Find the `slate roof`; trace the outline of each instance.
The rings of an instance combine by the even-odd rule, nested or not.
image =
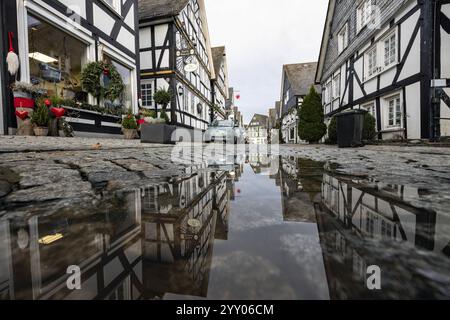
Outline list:
[[[317,67],[317,61],[312,63],[290,64],[283,66],[284,71],[289,81],[293,95],[298,96],[304,96],[308,94],[311,86],[315,84],[315,78]],[[317,92],[320,92],[320,86],[315,86]]]
[[[268,126],[268,116],[263,115],[259,114],[254,114],[254,115],[249,125],[248,125],[249,127],[258,126],[262,126],[263,128],[267,128]],[[258,125],[252,125],[252,123],[256,123],[257,122],[260,124]]]
[[[171,16],[179,14],[187,5],[189,2],[189,0],[138,0],[139,12],[139,20],[155,18],[167,16]]]
[[[220,46],[222,47],[215,47],[210,50],[212,50],[212,54],[214,69],[216,77],[218,76],[220,72],[220,68],[224,58],[226,51],[224,46]]]

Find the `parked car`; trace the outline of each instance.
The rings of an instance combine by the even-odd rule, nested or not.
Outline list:
[[[245,130],[235,125],[232,120],[215,120],[208,128],[204,134],[205,142],[215,142],[232,143],[236,144],[245,143]]]

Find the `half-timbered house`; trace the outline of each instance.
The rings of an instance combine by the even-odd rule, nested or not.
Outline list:
[[[212,81],[212,97],[214,108],[214,112],[211,112],[212,119],[217,118],[225,120],[227,119],[226,112],[226,102],[228,98],[229,93],[228,78],[228,74],[226,54],[226,49],[223,45],[222,47],[216,47],[212,48],[212,53],[214,69],[214,73],[215,77]]]
[[[9,48],[9,41],[4,36],[11,32],[14,36],[12,45],[20,60],[20,70],[14,77],[3,71],[1,84],[5,98],[1,106],[2,125],[5,133],[13,133],[16,126],[16,120],[10,86],[15,80],[33,84],[36,88],[75,103],[70,110],[79,106],[93,106],[70,112],[78,115],[67,119],[76,131],[100,134],[121,134],[119,112],[114,112],[115,116],[109,116],[102,112],[91,111],[107,104],[85,91],[81,84],[81,72],[88,63],[94,61],[106,61],[116,67],[126,87],[120,98],[115,101],[114,107],[125,111],[130,108],[137,112],[138,97],[137,93],[138,79],[137,66],[140,58],[135,54],[138,44],[137,29],[137,0],[14,0],[1,2],[2,36],[1,40],[2,62]]]
[[[140,61],[142,107],[152,109],[158,108],[152,99],[152,94],[159,89],[171,90],[172,94],[172,100],[168,110],[170,110],[169,116],[172,124],[182,127],[205,130],[210,122],[212,103],[212,96],[211,79],[215,79],[204,0],[143,0],[139,2],[140,50]]]
[[[300,143],[300,140],[298,136],[298,111],[302,104],[304,97],[308,94],[311,87],[315,83],[314,78],[317,67],[317,63],[301,63],[299,64],[289,64],[283,66],[281,96],[281,132],[283,141],[287,143]]]
[[[249,143],[254,144],[268,144],[268,116],[259,114],[255,114],[253,117],[246,130],[249,142]]]
[[[432,139],[450,135],[449,83],[450,71],[450,58],[447,53],[450,47],[450,2],[438,0],[417,1],[413,0],[396,1],[378,0],[344,0],[340,1],[330,0],[324,31],[316,81],[322,84],[324,111],[328,119],[341,111],[351,108],[360,108],[366,110],[375,116],[380,139]]]

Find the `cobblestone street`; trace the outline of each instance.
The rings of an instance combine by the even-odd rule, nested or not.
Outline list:
[[[98,190],[103,189],[108,191],[129,190],[144,185],[156,184],[174,177],[184,176],[189,165],[171,161],[172,146],[142,144],[137,140],[131,141],[123,140],[76,138],[71,139],[26,137],[0,137],[0,175],[4,178],[0,187],[0,195],[5,205],[14,207],[32,202],[61,201],[65,205],[74,201],[81,203],[88,199],[92,202],[98,195]],[[281,145],[278,152],[284,157],[298,157],[323,162],[326,168],[331,171],[387,184],[402,185],[427,190],[427,196],[419,201],[428,200],[433,206],[446,207],[450,198],[450,181],[450,148],[387,146],[370,146],[358,149],[339,149],[330,146],[298,145]],[[196,145],[194,153],[199,154],[202,146]],[[417,204],[418,199],[413,198],[407,200]],[[191,167],[187,172],[192,173]]]
[[[146,241],[141,252],[143,259],[158,260],[165,244],[173,241],[180,249],[193,220],[201,225],[199,240],[208,242],[202,248],[210,253],[215,238],[214,260],[208,259],[209,253],[202,254],[206,267],[214,276],[207,292],[197,294],[220,299],[226,297],[245,298],[329,298],[321,256],[333,263],[346,264],[333,251],[338,248],[336,234],[345,239],[347,246],[368,260],[379,259],[377,263],[392,274],[391,288],[381,292],[381,298],[418,297],[423,287],[434,285],[433,297],[447,297],[450,280],[446,270],[450,227],[448,208],[450,197],[450,149],[420,146],[369,146],[357,149],[343,149],[322,145],[289,145],[273,146],[269,155],[263,146],[259,151],[247,145],[229,160],[211,165],[208,148],[212,146],[223,148],[223,144],[165,146],[134,141],[72,138],[0,137],[0,223],[7,224],[20,239],[27,239],[29,230],[40,230],[41,236],[30,233],[35,242],[57,241],[58,237],[64,237],[52,256],[52,261],[63,269],[72,260],[90,258],[83,248],[104,238],[117,237],[116,230],[140,230],[137,238]],[[359,297],[368,295],[365,287],[348,280],[347,294]],[[407,286],[399,277],[419,273],[424,280]],[[299,274],[288,271],[292,265],[303,270],[307,278],[296,284]],[[179,276],[180,272],[169,269],[165,263],[159,266],[167,276]],[[144,277],[148,283],[154,283],[157,272],[147,272]],[[251,285],[268,277],[272,279],[258,290]],[[304,283],[318,286],[304,297]],[[254,280],[249,282],[234,276],[240,272]],[[190,290],[196,287],[181,280],[175,286],[185,286]],[[274,256],[282,253],[285,262],[278,264]],[[75,258],[67,257],[65,246],[70,247]],[[98,239],[92,242],[83,242],[86,235]],[[392,256],[401,257],[402,263],[393,263]],[[151,251],[154,245],[159,246],[160,253]],[[160,290],[170,292],[171,288],[165,285]],[[318,244],[331,247],[325,251]],[[15,248],[15,256],[23,252]],[[182,236],[175,238],[176,232],[181,232]],[[354,217],[346,221],[349,213]],[[145,289],[154,290],[151,284]],[[180,261],[189,261],[187,256]]]

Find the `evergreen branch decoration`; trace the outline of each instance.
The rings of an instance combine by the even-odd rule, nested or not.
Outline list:
[[[111,64],[101,61],[89,63],[82,71],[81,78],[81,83],[84,90],[98,98],[104,98],[112,101],[118,98],[122,95],[125,88],[123,81],[120,75],[115,67]],[[103,72],[108,72],[111,79],[109,86],[105,88],[101,84],[101,76],[105,73]]]

